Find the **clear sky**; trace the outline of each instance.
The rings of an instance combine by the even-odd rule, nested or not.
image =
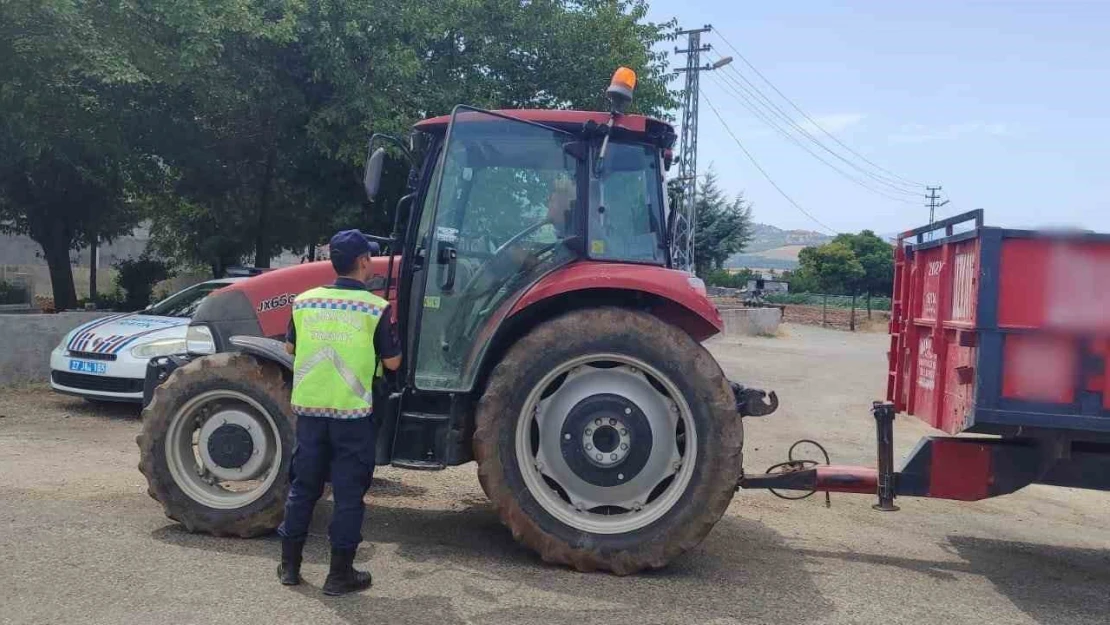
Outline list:
[[[984,207],[988,224],[1015,227],[1077,227],[1110,231],[1110,0],[957,2],[952,0],[796,0],[749,2],[730,0],[652,0],[651,18],[660,21],[676,16],[684,28],[710,24],[791,100],[840,140],[875,163],[907,179],[940,186],[951,203],[940,210],[941,216]],[[910,200],[911,205],[886,199],[847,180],[769,128],[740,103],[737,70],[771,97],[778,98],[738,57],[730,68],[701,74],[702,91],[765,170],[797,203],[837,231],[873,230],[889,234],[928,222],[923,198],[891,193]],[[822,229],[781,197],[743,155],[702,98],[700,121],[699,174],[712,164],[728,192],[743,192],[754,204],[755,220],[786,228]],[[810,143],[812,150],[873,186],[888,189]],[[720,37],[709,33],[702,42],[714,45],[708,59],[732,54]],[[838,148],[829,138],[810,128],[827,146]],[[867,169],[867,165],[845,152],[845,157]],[[683,56],[674,56],[671,65],[686,63]],[[785,102],[775,100],[784,110],[796,114]]]

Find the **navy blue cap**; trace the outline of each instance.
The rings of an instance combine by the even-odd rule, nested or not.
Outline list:
[[[329,241],[329,254],[333,261],[339,261],[339,265],[348,265],[362,255],[376,253],[379,248],[377,244],[368,240],[362,232],[356,229],[339,231]]]

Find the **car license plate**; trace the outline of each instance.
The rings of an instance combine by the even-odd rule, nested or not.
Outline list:
[[[69,370],[77,372],[95,374],[105,374],[107,370],[106,364],[101,362],[70,359]]]

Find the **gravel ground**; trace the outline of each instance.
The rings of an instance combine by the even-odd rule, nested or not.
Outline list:
[[[742,492],[704,543],[664,571],[627,578],[579,573],[545,565],[514,542],[485,503],[471,465],[434,474],[380,469],[371,496],[372,507],[364,530],[368,541],[359,556],[374,569],[375,587],[362,595],[331,599],[317,591],[326,571],[327,505],[320,508],[306,557],[306,586],[284,589],[273,578],[278,545],[275,539],[233,540],[188,534],[163,516],[136,468],[138,423],[134,408],[91,405],[35,387],[0,392],[0,623],[436,623],[681,623],[685,624],[866,623],[1110,623],[1110,494],[1034,486],[1009,497],[972,504],[902,498],[900,513],[872,512],[869,496],[833,495],[831,510],[817,497],[791,504],[763,492]],[[779,390],[783,406],[775,416],[748,422],[746,467],[754,472],[783,459],[790,442],[807,436],[827,445],[835,462],[873,464],[873,434],[868,405],[883,392],[886,337],[788,325],[779,338],[714,342],[710,347],[732,378]],[[896,424],[897,454],[903,458],[928,428],[909,418]]]

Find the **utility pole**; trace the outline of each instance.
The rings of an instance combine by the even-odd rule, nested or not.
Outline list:
[[[696,220],[697,154],[699,89],[699,75],[701,71],[718,69],[731,62],[732,57],[725,57],[713,64],[701,65],[700,53],[711,50],[711,45],[701,45],[701,34],[713,30],[709,24],[701,28],[678,31],[677,35],[687,35],[688,41],[686,49],[675,48],[675,54],[687,54],[686,67],[675,69],[678,73],[685,72],[686,78],[683,99],[683,109],[680,143],[678,182],[682,191],[679,205],[671,207],[673,213],[671,233],[672,266],[693,273],[694,269],[694,239]]]
[[[927,186],[926,200],[928,201],[927,205],[929,209],[929,225],[933,224],[935,221],[935,215],[936,209],[944,206],[949,203],[949,199],[938,203],[939,198],[938,192],[942,190],[942,186]]]

